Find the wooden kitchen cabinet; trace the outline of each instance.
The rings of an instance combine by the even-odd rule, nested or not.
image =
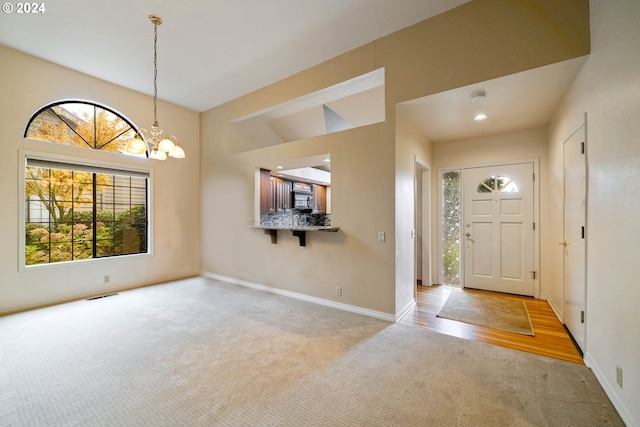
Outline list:
[[[281,180],[280,186],[280,190],[278,195],[279,199],[278,198],[279,204],[278,203],[279,211],[283,212],[291,210],[292,206],[291,196],[292,188],[293,183],[291,181]]]
[[[319,213],[326,214],[326,187],[322,185],[313,185],[313,213]]]
[[[284,212],[288,211],[292,208],[291,203],[292,182],[271,176],[269,178],[268,185],[264,186],[268,188],[268,194],[261,194],[261,213],[276,212]],[[262,199],[264,195],[265,199],[265,206],[263,211]],[[261,188],[262,186],[262,175],[261,177]]]
[[[271,202],[271,194],[270,171],[265,169],[260,169],[260,190],[260,213],[263,214],[269,213],[274,205]]]

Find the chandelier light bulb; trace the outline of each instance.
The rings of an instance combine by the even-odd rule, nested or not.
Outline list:
[[[147,149],[147,145],[138,133],[134,138],[128,141],[125,147],[125,153],[139,155],[145,153]]]
[[[158,145],[158,150],[168,153],[172,151],[176,145],[175,142],[171,139],[175,139],[175,137],[171,136],[169,138],[165,138],[160,141]]]
[[[175,144],[173,148],[168,154],[171,157],[179,159],[185,158],[185,153],[183,149],[177,144]]]
[[[150,158],[154,159],[155,160],[164,160],[167,158],[167,154],[163,151],[155,149],[152,149],[150,153]]]

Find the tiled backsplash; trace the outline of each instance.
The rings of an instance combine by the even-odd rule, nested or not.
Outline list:
[[[331,226],[330,214],[299,213],[290,211],[288,212],[283,212],[262,214],[260,218],[260,226],[265,227],[275,227],[304,226]]]

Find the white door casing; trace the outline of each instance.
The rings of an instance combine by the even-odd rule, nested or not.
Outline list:
[[[469,168],[463,169],[463,207],[464,283],[465,287],[530,296],[535,296],[535,283],[537,279],[534,250],[534,163],[530,162]]]
[[[431,246],[430,198],[430,170],[428,165],[416,157],[415,162],[415,206],[416,210],[415,217],[416,222],[415,227],[415,255],[416,279],[421,280],[422,285],[428,286],[432,286],[431,267]]]
[[[565,325],[580,348],[584,353],[586,341],[585,315],[586,295],[586,186],[585,132],[584,123],[563,143],[564,184],[563,241],[558,243],[562,246],[563,254],[563,318]]]

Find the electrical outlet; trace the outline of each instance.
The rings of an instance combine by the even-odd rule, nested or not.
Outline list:
[[[336,296],[342,296],[342,288],[340,287],[336,287]]]
[[[105,284],[111,283],[110,282],[110,275],[104,275],[103,282]]]
[[[378,241],[380,242],[384,242],[385,240],[385,232],[382,232],[382,231],[378,233]]]
[[[620,387],[621,389],[623,386],[623,376],[622,378],[623,373],[622,369],[620,366],[616,366],[616,381],[617,383]]]

